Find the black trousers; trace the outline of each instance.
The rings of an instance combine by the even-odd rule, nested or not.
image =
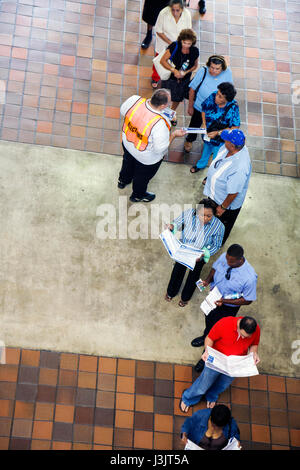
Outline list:
[[[202,124],[202,113],[194,108],[194,111],[190,122],[189,127],[193,127],[200,128]],[[194,142],[196,140],[197,136],[197,134],[188,134],[186,140],[186,141],[190,142]]]
[[[223,215],[218,217],[224,225],[225,227],[224,237],[222,243],[222,245],[224,245],[232,229],[241,209],[242,208],[237,208],[239,209],[231,210],[227,210],[222,214]]]
[[[155,175],[159,168],[161,164],[162,160],[154,164],[150,165],[146,165],[141,163],[132,156],[122,144],[124,152],[123,157],[123,161],[120,173],[119,174],[119,180],[126,184],[130,184],[132,181],[132,190],[133,188],[132,196],[139,199],[144,197],[147,191],[147,187],[149,182]]]
[[[214,325],[216,323],[221,319],[228,316],[236,316],[237,313],[240,307],[241,306],[235,307],[223,305],[219,307],[217,307],[208,314],[209,315],[205,315],[205,321],[206,327],[203,335],[206,337],[211,329]]]
[[[185,284],[181,294],[181,300],[185,302],[189,301],[193,294],[196,288],[196,283],[199,279],[201,271],[205,263],[204,260],[201,260],[196,263],[194,270],[188,270],[189,272]],[[175,262],[169,283],[167,290],[167,294],[171,297],[175,297],[178,293],[184,278],[187,268],[183,265],[179,263]]]

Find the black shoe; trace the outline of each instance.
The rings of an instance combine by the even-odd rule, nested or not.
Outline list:
[[[123,189],[130,183],[127,183],[127,184],[123,182],[120,180],[118,180],[118,187],[119,189]]]
[[[200,0],[198,4],[199,8],[199,12],[202,16],[203,15],[206,13],[205,1],[204,0]]]
[[[156,195],[154,193],[146,192],[143,198],[136,198],[131,195],[129,199],[130,199],[131,202],[150,202],[155,199]]]
[[[199,347],[203,346],[205,338],[204,336],[200,336],[200,337],[195,338],[191,343],[192,346],[195,347]]]
[[[197,364],[196,364],[194,368],[196,372],[200,373],[204,369],[205,363],[202,359],[200,359]]]
[[[152,39],[152,32],[147,32],[147,34],[144,39],[141,45],[141,48],[144,49],[148,49],[151,43]]]

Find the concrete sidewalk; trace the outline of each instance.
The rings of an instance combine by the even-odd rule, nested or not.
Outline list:
[[[0,303],[1,339],[10,347],[32,348],[185,364],[197,362],[201,351],[190,346],[190,341],[203,332],[204,320],[199,305],[203,295],[196,291],[187,308],[181,309],[176,298],[169,304],[163,299],[173,264],[159,239],[118,239],[126,234],[124,223],[119,226],[119,207],[129,206],[128,231],[139,232],[138,222],[145,228],[145,218],[148,214],[149,234],[151,226],[151,205],[156,204],[193,204],[200,201],[202,195],[201,182],[206,171],[191,176],[188,166],[164,163],[148,189],[157,193],[156,201],[137,212],[140,206],[129,203],[130,187],[119,191],[116,184],[121,162],[120,157],[0,141],[0,206],[1,222]],[[300,339],[298,307],[300,299],[299,278],[299,221],[300,189],[298,179],[253,173],[246,201],[224,250],[232,243],[239,243],[244,247],[246,256],[258,274],[258,301],[247,307],[241,307],[240,314],[254,315],[262,328],[260,352],[260,372],[293,377],[299,376],[299,353]],[[117,231],[115,239],[101,239],[100,234],[105,210],[112,211],[116,210]],[[203,270],[204,277],[219,252]]]

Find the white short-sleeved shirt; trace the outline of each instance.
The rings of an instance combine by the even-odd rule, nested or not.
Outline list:
[[[133,143],[127,141],[125,133],[122,131],[122,141],[124,146],[129,153],[140,162],[146,165],[152,165],[163,159],[163,158],[167,151],[169,145],[170,133],[168,128],[164,120],[160,119],[153,127],[148,140],[148,147],[143,151],[137,150]],[[120,109],[121,113],[124,117],[127,112],[141,96],[134,95],[127,99],[122,105]],[[155,109],[151,107],[150,100],[146,100],[146,105],[148,109],[162,115]],[[166,121],[170,123],[166,116],[163,116]]]
[[[216,157],[212,162],[207,173],[207,178],[203,193],[215,201],[219,205],[223,203],[228,194],[233,194],[238,193],[236,197],[228,207],[228,209],[234,210],[240,208],[244,201],[248,187],[252,168],[251,161],[247,146],[245,146],[238,152],[232,156],[226,157],[228,151],[224,144],[219,150]]]
[[[163,9],[159,13],[155,27],[156,33],[161,33],[166,35],[168,39],[172,42],[176,41],[182,29],[192,29],[192,22],[191,15],[188,9],[184,8],[180,17],[177,23],[176,22],[169,6],[168,6]],[[156,39],[155,52],[158,53],[162,52],[169,45],[164,41],[156,34]]]

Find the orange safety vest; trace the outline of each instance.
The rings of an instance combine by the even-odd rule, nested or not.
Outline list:
[[[148,140],[152,130],[154,126],[159,120],[163,119],[167,126],[170,132],[170,126],[168,123],[161,115],[150,110],[146,106],[146,98],[139,98],[135,104],[128,110],[125,116],[123,127],[122,129],[126,136],[127,142],[132,142],[137,150],[143,151],[147,148],[148,144]]]

